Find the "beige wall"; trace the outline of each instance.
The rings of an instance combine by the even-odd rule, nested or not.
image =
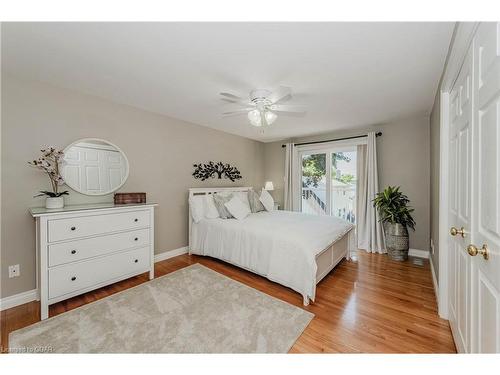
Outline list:
[[[383,131],[383,136],[377,138],[379,184],[381,189],[388,185],[400,185],[403,192],[407,194],[411,201],[411,205],[415,208],[414,217],[417,224],[415,233],[410,231],[410,248],[429,250],[430,237],[429,233],[430,199],[430,151],[429,116],[417,116],[391,123],[379,125],[353,131],[343,131],[317,136],[294,139],[295,142],[300,142],[318,140],[324,140],[346,136],[364,134],[368,131]],[[275,200],[283,202],[284,150],[280,148],[283,142],[265,143],[265,178],[279,184],[281,190],[275,192]]]
[[[275,189],[271,194],[275,200],[275,202],[279,204],[281,209],[283,209],[284,196],[284,192],[283,188],[284,184],[285,152],[285,150],[281,147],[284,142],[280,141],[280,142],[265,143],[264,146],[264,177],[265,181],[272,181]]]
[[[434,248],[434,253],[430,256],[434,267],[436,278],[439,279],[439,189],[440,167],[440,91],[438,90],[435,99],[430,119],[430,202],[431,209],[430,214],[430,237],[432,240]]]
[[[452,48],[456,38],[458,29],[458,23],[456,23],[450,43],[442,74],[439,82],[432,109],[430,119],[430,205],[431,209],[430,214],[430,237],[433,243],[434,251],[430,258],[435,271],[435,276],[439,284],[439,203],[440,173],[440,135],[441,107],[440,99],[442,82],[445,71],[446,71]]]
[[[149,200],[160,204],[156,214],[157,227],[155,245],[156,253],[187,246],[187,191],[189,187],[217,185],[246,185],[259,186],[266,180],[274,181],[275,189],[273,195],[278,203],[283,204],[284,152],[281,141],[265,144],[94,97],[44,84],[4,76],[2,82],[1,186],[2,190],[1,209],[2,218],[1,231],[1,296],[5,297],[35,288],[35,270],[34,223],[27,211],[29,207],[43,205],[43,198],[31,198],[38,189],[48,188],[48,181],[42,173],[27,166],[26,162],[37,156],[41,146],[54,145],[62,148],[79,138],[96,137],[110,140],[124,150],[130,162],[130,178],[120,191],[147,191]],[[380,186],[399,185],[410,198],[414,207],[417,231],[410,234],[410,247],[429,250],[430,210],[430,166],[429,117],[421,116],[349,132],[345,131],[294,140],[299,141],[329,139],[335,137],[364,133],[369,130],[380,130],[385,134],[377,140]],[[236,184],[223,180],[201,182],[192,178],[192,163],[219,159],[233,163],[241,170],[244,179]],[[112,196],[89,197],[71,191],[67,203],[112,201]],[[18,262],[21,266],[21,277],[13,279],[7,279],[7,266]]]
[[[29,207],[43,205],[43,198],[31,198],[37,190],[49,188],[49,184],[45,175],[27,165],[27,161],[37,157],[41,146],[52,145],[62,148],[79,138],[94,137],[106,139],[118,145],[126,154],[130,163],[130,176],[120,191],[146,191],[149,201],[160,203],[156,213],[156,229],[155,248],[157,253],[182,247],[187,245],[187,188],[220,185],[261,186],[263,179],[263,154],[264,148],[262,143],[97,98],[39,83],[23,81],[13,77],[2,78],[2,110],[1,184],[2,192],[1,255],[2,281],[1,296],[5,297],[35,288],[35,231],[34,222],[28,212]],[[193,163],[209,160],[231,162],[242,172],[243,179],[236,183],[225,180],[198,181],[191,176]],[[112,195],[100,197],[87,197],[72,191],[66,203],[112,201]],[[21,264],[21,276],[13,279],[7,279],[7,267],[12,264]]]

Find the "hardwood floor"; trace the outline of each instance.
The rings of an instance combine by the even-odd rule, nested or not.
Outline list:
[[[456,352],[448,322],[439,318],[428,259],[421,265],[416,265],[410,260],[406,262],[393,262],[386,255],[370,254],[359,251],[354,260],[344,261],[318,284],[316,302],[305,308],[313,313],[315,317],[292,348],[291,353],[342,352],[385,353],[452,353]],[[302,308],[302,297],[294,291],[249,272],[215,259],[196,256],[183,255],[155,264],[155,275],[159,277],[194,263],[200,263],[231,278]],[[147,273],[50,306],[49,315],[52,317],[85,304],[148,281]],[[1,348],[8,348],[8,333],[39,321],[39,302],[32,302],[1,312]]]

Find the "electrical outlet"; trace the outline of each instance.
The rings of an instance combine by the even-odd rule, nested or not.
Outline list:
[[[18,264],[14,265],[9,266],[8,270],[9,272],[9,278],[12,278],[20,276],[20,265]]]
[[[435,251],[433,239],[431,237],[430,244],[431,250],[431,254],[434,254]]]

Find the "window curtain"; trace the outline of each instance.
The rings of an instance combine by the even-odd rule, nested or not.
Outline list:
[[[294,207],[294,183],[293,179],[294,173],[294,143],[287,143],[286,146],[285,156],[284,193],[284,210],[292,211]]]
[[[372,253],[386,253],[382,224],[380,223],[378,213],[372,202],[378,190],[377,154],[376,151],[376,137],[373,131],[368,134],[368,140],[366,145],[359,145],[357,148],[357,171],[358,175],[357,186],[357,241],[358,249],[362,249]]]

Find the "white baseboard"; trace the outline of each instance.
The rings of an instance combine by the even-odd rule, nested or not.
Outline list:
[[[430,265],[433,282],[433,283],[436,299],[439,306],[439,287],[435,271],[432,260],[430,260]]]
[[[409,256],[417,257],[422,258],[428,259],[429,257],[429,251],[417,249],[414,249],[410,248],[409,251]]]
[[[37,299],[37,289],[27,291],[0,299],[0,311],[2,311],[14,307],[27,303],[31,302]]]
[[[37,299],[37,289],[32,290],[28,291],[17,294],[0,299],[0,311],[2,311],[14,307],[27,303],[31,302]],[[161,261],[180,255],[188,253],[188,246],[184,247],[164,252],[154,255],[154,263]]]
[[[161,261],[177,256],[188,253],[188,245],[184,247],[164,252],[157,254],[155,254],[154,259],[155,263]]]

